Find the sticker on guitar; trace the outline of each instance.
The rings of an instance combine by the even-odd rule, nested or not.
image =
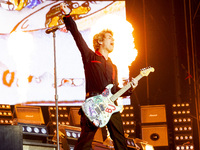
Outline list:
[[[107,105],[113,108],[108,108],[108,106],[105,110],[106,112],[111,113],[112,113],[112,111],[116,110],[116,107],[113,105],[109,104]]]
[[[109,95],[109,89],[106,88],[102,93],[103,96],[106,97]]]

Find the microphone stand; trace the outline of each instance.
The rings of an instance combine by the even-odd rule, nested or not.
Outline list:
[[[58,102],[57,87],[57,80],[56,65],[56,46],[55,42],[56,44],[55,40],[56,34],[55,36],[55,31],[51,32],[53,33],[53,38],[54,52],[54,82],[55,94],[55,98],[56,112],[56,130],[57,144],[57,150],[60,150],[59,143],[59,128],[58,124],[59,126],[58,121],[59,123],[58,118]]]

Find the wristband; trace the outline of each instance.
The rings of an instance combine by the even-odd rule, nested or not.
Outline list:
[[[67,18],[70,17],[70,14],[68,14],[64,16]]]

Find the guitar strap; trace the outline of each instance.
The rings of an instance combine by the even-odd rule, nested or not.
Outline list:
[[[115,73],[116,71],[114,65],[112,64],[113,71],[112,72],[112,83],[114,83],[116,74]]]

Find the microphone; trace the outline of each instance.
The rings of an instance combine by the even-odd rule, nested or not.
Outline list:
[[[57,26],[54,27],[50,28],[45,31],[47,35],[48,34],[52,32],[54,32],[60,28]]]

